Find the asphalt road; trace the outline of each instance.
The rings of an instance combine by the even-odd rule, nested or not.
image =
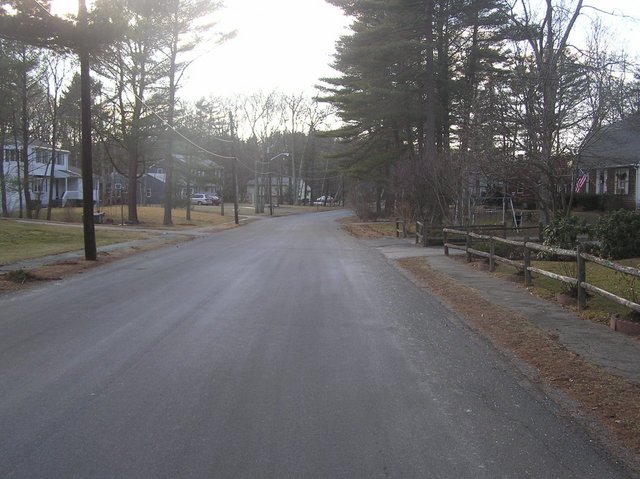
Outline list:
[[[570,419],[558,414],[551,401],[528,383],[514,368],[435,299],[420,290],[371,247],[342,233],[335,221],[340,211],[261,220],[248,226],[116,262],[65,281],[43,285],[26,293],[0,298],[0,478],[596,478],[627,477]]]

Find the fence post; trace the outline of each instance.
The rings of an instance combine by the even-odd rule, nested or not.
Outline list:
[[[584,258],[582,256],[583,246],[578,244],[576,253],[577,267],[577,297],[578,309],[581,311],[586,308],[586,290],[582,287],[582,283],[586,282],[586,263]]]
[[[544,234],[543,236],[544,227],[543,223],[539,222],[538,225],[538,237],[539,243],[543,243],[544,241]]]
[[[468,263],[471,262],[472,258],[471,254],[469,251],[472,245],[472,241],[469,230],[467,230],[466,235],[466,245],[465,249],[466,253],[466,260]]]
[[[489,271],[494,273],[495,269],[495,258],[494,260],[495,252],[495,241],[493,237],[491,237],[490,240],[490,248],[489,267]]]
[[[449,256],[449,249],[447,245],[448,241],[448,232],[443,230],[443,238],[444,252],[445,256]]]
[[[399,218],[396,218],[395,220],[396,238],[398,238],[400,237],[399,226]]]
[[[525,236],[524,241],[524,281],[525,287],[530,286],[532,282],[531,273],[529,269],[531,265],[531,252],[526,244],[529,240],[529,238]]]

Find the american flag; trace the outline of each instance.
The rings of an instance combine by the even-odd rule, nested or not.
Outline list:
[[[587,181],[588,179],[588,174],[586,173],[581,169],[578,171],[579,177],[576,183],[575,190],[576,193],[579,193],[582,188]]]

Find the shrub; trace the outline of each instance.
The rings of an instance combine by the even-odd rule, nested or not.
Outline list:
[[[503,243],[499,242],[495,242],[494,247],[494,255],[513,260],[522,260],[524,256],[522,247],[516,247]],[[490,251],[490,243],[487,241],[480,242],[473,242],[473,248],[481,251],[489,253]]]
[[[544,228],[544,245],[546,246],[567,249],[573,249],[578,245],[578,235],[589,233],[585,220],[580,220],[574,216],[569,216],[556,219],[548,223]]]
[[[613,259],[620,259],[640,256],[640,215],[632,211],[621,209],[608,214],[600,219],[595,227],[595,236],[600,242],[600,249],[601,255]]]
[[[573,202],[572,206],[575,208],[580,208],[585,211],[591,211],[595,210],[602,209],[602,201],[601,199],[602,195],[598,195],[594,193],[581,193],[583,194],[578,194],[573,197]]]
[[[606,211],[613,211],[618,210],[623,208],[624,204],[624,199],[622,195],[618,195],[606,194],[607,195],[602,195],[600,199],[601,205],[600,209]]]

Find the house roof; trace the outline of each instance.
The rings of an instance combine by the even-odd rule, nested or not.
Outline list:
[[[199,163],[203,166],[210,169],[219,170],[224,170],[224,167],[221,166],[213,160],[199,156],[196,156],[191,159]],[[185,155],[173,153],[173,158],[181,163],[188,164],[188,159]]]
[[[80,172],[77,172],[70,169],[61,169],[61,168],[55,170],[54,175],[57,178],[81,178],[82,176]]]
[[[607,167],[636,165],[640,164],[640,114],[636,114],[625,119],[607,126],[603,128],[592,137],[586,144],[580,156],[582,166],[587,167]]]
[[[28,145],[32,148],[35,148],[51,150],[53,149],[52,145],[41,140],[31,138]],[[6,149],[11,149],[15,148],[15,144],[12,142],[10,143],[6,143],[5,146]],[[58,152],[69,153],[69,150],[60,148],[56,148]],[[20,148],[22,145],[22,143],[19,139],[17,142]]]

